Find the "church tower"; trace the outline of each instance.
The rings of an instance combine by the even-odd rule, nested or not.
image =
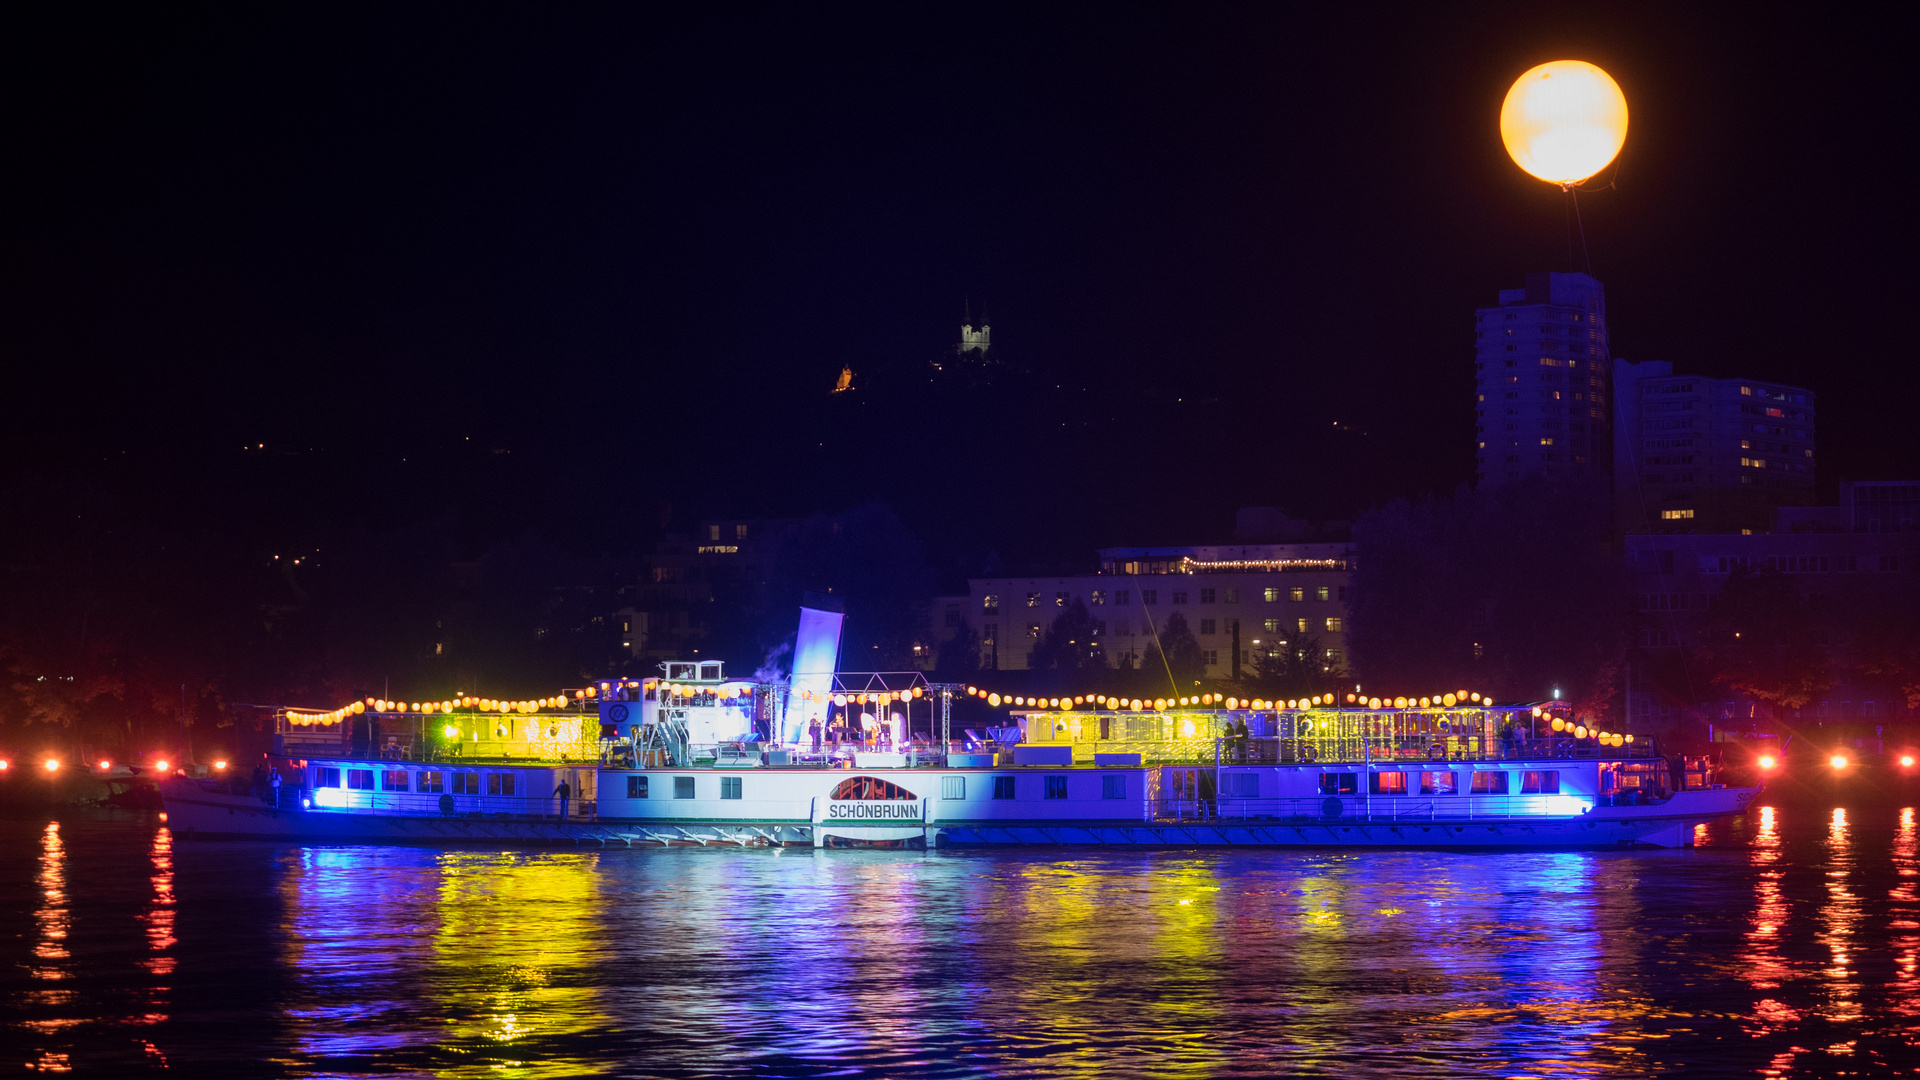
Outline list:
[[[990,326],[984,310],[976,326],[968,304],[964,312],[960,340],[954,350],[960,359],[983,362],[991,358]]]

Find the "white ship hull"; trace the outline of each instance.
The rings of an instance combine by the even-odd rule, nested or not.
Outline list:
[[[1593,762],[1502,762],[1501,772],[1554,771],[1561,780],[1554,795],[1317,795],[1324,774],[1348,778],[1402,767],[1363,764],[1255,768],[1030,766],[996,769],[599,769],[585,785],[596,797],[570,804],[568,817],[526,811],[538,801],[463,796],[450,812],[431,811],[432,800],[330,788],[317,808],[307,796],[291,800],[299,809],[275,809],[257,799],[178,777],[161,785],[171,827],[186,836],[356,843],[893,846],[1033,845],[1516,848],[1676,847],[1691,844],[1696,826],[1743,811],[1759,793],[1753,788],[1684,790],[1645,805],[1616,805],[1584,781],[1599,779]],[[1250,793],[1243,797],[1193,797],[1201,772],[1216,786]],[[382,771],[445,768],[380,762]],[[366,762],[312,762],[338,770],[366,766]],[[1493,765],[1452,766],[1460,772],[1494,771]],[[1405,766],[1431,771],[1445,764]]]

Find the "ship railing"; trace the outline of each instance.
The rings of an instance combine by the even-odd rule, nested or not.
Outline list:
[[[1620,747],[1602,747],[1589,740],[1560,737],[1534,739],[1484,740],[1476,736],[1413,735],[1374,739],[1351,737],[1249,737],[1243,741],[1227,737],[1214,740],[1220,765],[1294,765],[1378,762],[1487,762],[1541,760],[1650,760],[1660,757],[1652,740],[1642,740]]]
[[[1579,817],[1602,801],[1592,796],[1575,794],[1461,795],[1395,796],[1332,795],[1306,798],[1221,798],[1214,803],[1216,820],[1289,823],[1374,822],[1427,822]]]
[[[511,796],[445,792],[407,792],[323,787],[282,789],[280,805],[287,808],[299,808],[317,812],[382,813],[416,816],[497,817],[558,820],[559,800],[551,794],[543,798],[538,793]],[[597,814],[597,801],[592,797],[571,799],[567,821],[592,820]],[[444,795],[452,800],[451,813],[444,809],[441,800]]]

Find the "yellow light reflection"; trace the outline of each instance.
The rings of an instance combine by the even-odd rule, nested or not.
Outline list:
[[[67,942],[71,927],[65,870],[66,855],[58,822],[49,822],[42,832],[40,866],[36,880],[39,890],[39,902],[34,913],[38,934],[34,955],[41,965],[32,969],[35,978],[53,980],[65,978],[68,974],[60,962],[70,958]]]
[[[1915,807],[1905,807],[1900,812],[1892,850],[1892,860],[1897,880],[1889,895],[1889,928],[1892,932],[1889,944],[1893,956],[1894,974],[1887,989],[1890,1006],[1909,1017],[1920,1014],[1920,895],[1916,895],[1916,883],[1920,881],[1920,837],[1917,833]]]
[[[1836,1023],[1853,1024],[1864,1019],[1864,1011],[1859,1000],[1861,985],[1856,965],[1855,940],[1864,905],[1850,885],[1857,866],[1846,808],[1834,808],[1830,818],[1827,841],[1829,852],[1827,878],[1828,897],[1820,912],[1821,930],[1815,938],[1829,949],[1830,963],[1822,972],[1826,980],[1827,1001],[1815,1012]]]
[[[161,827],[156,831],[150,851],[152,899],[147,910],[139,918],[145,925],[147,939],[153,955],[140,962],[155,976],[171,975],[178,960],[167,952],[175,945],[175,900],[173,892],[173,875],[172,837],[169,828]]]
[[[552,1077],[597,1075],[612,1064],[525,1049],[528,1042],[563,1043],[613,1026],[590,980],[610,935],[624,932],[599,894],[595,854],[421,852],[371,848],[303,849],[282,880],[287,916],[285,957],[305,991],[286,1010],[298,1050],[318,1061],[399,1044],[429,1046],[447,1062],[435,1075]],[[404,985],[392,982],[393,972],[408,972]]]
[[[1757,989],[1778,990],[1790,975],[1789,966],[1782,955],[1781,944],[1785,924],[1790,914],[1790,905],[1783,888],[1784,868],[1776,807],[1763,806],[1758,809],[1758,826],[1750,851],[1750,861],[1756,872],[1754,877],[1755,903],[1752,926],[1745,935],[1748,947],[1743,959],[1746,978]],[[1761,1002],[1762,1013],[1779,1003],[1769,1000]]]

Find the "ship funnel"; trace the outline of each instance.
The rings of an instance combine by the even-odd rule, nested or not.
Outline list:
[[[797,745],[807,738],[809,725],[818,718],[824,727],[828,706],[827,696],[832,692],[844,615],[844,605],[838,597],[808,592],[803,597],[794,651],[791,692],[781,734],[783,743]],[[800,691],[812,691],[803,697]]]

